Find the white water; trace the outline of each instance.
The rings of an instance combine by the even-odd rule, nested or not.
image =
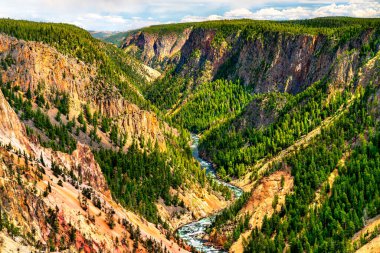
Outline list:
[[[181,227],[177,230],[179,237],[185,241],[189,245],[193,247],[197,250],[201,252],[207,253],[212,252],[227,252],[213,247],[204,243],[208,242],[202,239],[202,238],[206,233],[207,228],[211,226],[211,225],[215,219],[215,215],[211,215],[213,216],[206,217],[198,221],[193,222],[185,225]],[[244,193],[241,189],[221,180],[216,178],[214,169],[210,163],[200,158],[198,148],[199,142],[199,138],[196,134],[191,134],[192,142],[191,148],[193,157],[200,162],[201,168],[206,170],[206,173],[213,177],[215,181],[226,186],[232,190],[236,198],[238,198]]]

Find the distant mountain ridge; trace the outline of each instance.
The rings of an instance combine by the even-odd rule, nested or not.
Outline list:
[[[101,39],[101,40],[116,34],[120,32],[114,31],[97,31],[89,30],[89,32],[94,38]]]

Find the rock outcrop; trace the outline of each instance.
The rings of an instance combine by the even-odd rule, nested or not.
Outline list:
[[[111,196],[104,177],[89,147],[78,143],[77,148],[71,155],[41,147],[38,143],[31,142],[26,135],[25,128],[0,91],[0,122],[1,126],[0,137],[1,144],[0,149],[0,202],[2,222],[8,224],[7,236],[0,236],[3,243],[0,247],[0,251],[8,251],[15,247],[49,249],[93,252],[108,252],[131,251],[133,242],[128,224],[140,228],[142,241],[149,238],[162,247],[174,252],[186,252],[178,246],[165,238],[164,234],[151,224],[131,212],[127,211],[114,201]],[[90,189],[92,199],[87,199],[83,194],[83,189]],[[146,252],[142,243],[138,243],[138,247],[142,252]],[[60,176],[56,174],[57,167],[63,172]],[[110,219],[114,220],[113,229],[109,225]],[[99,200],[98,204],[94,199]]]
[[[181,32],[165,32],[159,33],[148,29],[139,31],[127,37],[122,47],[131,50],[147,64],[153,67],[160,66],[164,67],[174,65],[176,74],[192,79],[198,83],[218,78],[226,78],[234,80],[241,80],[244,84],[253,88],[255,93],[264,93],[273,91],[286,92],[295,94],[303,90],[313,83],[327,76],[331,79],[332,83],[338,85],[347,83],[352,79],[354,74],[360,66],[362,56],[359,52],[347,53],[353,48],[360,48],[376,39],[378,35],[371,29],[364,30],[358,37],[354,37],[346,41],[339,41],[321,33],[316,35],[279,32],[274,29],[247,36],[246,31],[240,27],[232,27],[227,35],[222,33],[211,25],[203,27],[199,25],[185,29]]]
[[[141,52],[141,60],[146,64],[154,68],[159,69],[164,68],[166,64],[170,63],[172,60],[171,58],[175,57],[178,59],[178,54],[182,49],[186,42],[189,38],[191,32],[191,28],[188,28],[179,33],[169,33],[163,36],[156,33],[137,32],[126,38],[125,44],[123,42],[122,48],[132,53],[138,54],[137,53]]]
[[[3,34],[0,37],[0,59],[4,59],[10,57],[14,63],[5,70],[2,74],[2,79],[3,83],[11,82],[15,86],[19,86],[25,93],[29,88],[33,94],[42,94],[49,101],[53,101],[57,94],[68,94],[70,99],[70,118],[78,116],[83,109],[84,105],[89,104],[92,111],[96,111],[107,117],[112,119],[122,133],[128,137],[125,149],[129,146],[134,139],[144,138],[146,140],[150,139],[154,144],[157,141],[162,150],[166,148],[165,135],[165,131],[175,133],[175,130],[171,128],[164,122],[160,122],[154,113],[142,109],[125,99],[115,87],[110,83],[99,83],[97,80],[97,70],[96,66],[86,64],[74,58],[63,55],[54,48],[39,42],[28,42],[10,37]]]

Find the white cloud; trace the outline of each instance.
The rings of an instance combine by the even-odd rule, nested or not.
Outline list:
[[[195,16],[188,15],[183,18],[182,18],[181,22],[199,22],[203,21],[218,20],[226,19],[226,17],[217,15],[211,15],[207,17]]]
[[[365,17],[380,17],[380,2],[376,1],[363,1],[353,0],[348,4],[344,4],[340,5],[334,4],[318,8],[315,12],[315,16],[327,16],[338,15],[342,16]]]
[[[0,17],[8,17],[18,19],[26,19],[40,21],[63,22],[76,24],[86,29],[99,30],[126,30],[157,23],[166,23],[170,20],[176,22],[181,21],[185,22],[196,21],[222,19],[250,18],[255,19],[286,19],[309,18],[321,16],[341,15],[359,17],[380,17],[380,0],[253,0],[138,0],[0,0]]]
[[[188,16],[181,20],[184,22],[208,20],[233,19],[246,18],[250,19],[267,20],[287,20],[313,18],[317,17],[334,16],[368,17],[380,17],[380,2],[373,0],[355,0],[342,4],[338,4],[334,3],[320,7],[315,8],[298,6],[299,7],[291,7],[280,9],[272,7],[259,9],[253,12],[246,8],[239,8],[226,12],[221,16],[215,16],[215,15],[206,17],[196,16]]]
[[[95,29],[91,27],[95,27],[96,31],[122,31],[154,25],[160,22],[149,19],[145,20],[140,17],[133,17],[128,19],[121,16],[106,15],[102,15],[94,13],[87,13],[89,14],[82,15],[69,22],[79,26],[91,30]]]
[[[223,15],[226,17],[233,18],[247,18],[252,16],[250,15],[254,14],[249,10],[245,8],[238,8],[240,9],[235,9],[227,12]]]

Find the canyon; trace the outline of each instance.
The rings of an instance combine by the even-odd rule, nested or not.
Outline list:
[[[122,43],[115,45],[93,38],[86,30],[70,25],[0,19],[0,251],[121,252],[313,252],[317,251],[374,252],[378,249],[379,177],[380,68],[380,24],[378,19],[362,19],[334,17],[305,20],[283,21],[230,20],[158,25],[114,35]]]

